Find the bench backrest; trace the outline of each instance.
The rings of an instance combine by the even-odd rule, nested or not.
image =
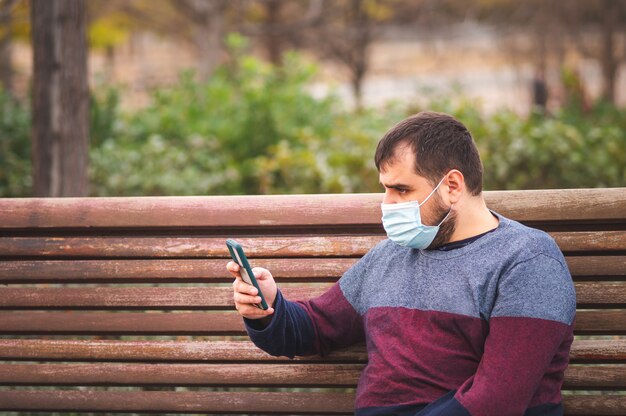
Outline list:
[[[235,238],[242,243],[253,265],[271,268],[288,299],[305,299],[323,292],[385,235],[380,223],[380,194],[339,195],[27,199],[0,199],[0,406],[1,411],[71,411],[305,414],[349,414],[353,411],[354,387],[368,356],[363,345],[339,351],[326,358],[304,357],[292,361],[268,356],[248,341],[241,320],[232,306],[232,280],[224,270],[228,257],[225,238]],[[575,281],[578,301],[576,336],[563,390],[567,415],[626,415],[626,188],[605,189],[486,192],[487,205],[501,214],[549,232],[563,250]]]

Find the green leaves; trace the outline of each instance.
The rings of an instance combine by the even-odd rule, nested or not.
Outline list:
[[[222,68],[206,83],[199,83],[191,72],[183,74],[177,86],[155,90],[150,106],[124,117],[114,136],[104,146],[92,149],[92,181],[94,193],[98,195],[112,194],[116,195],[163,194],[179,195],[200,194],[252,194],[271,191],[295,184],[284,171],[295,154],[296,163],[303,163],[309,177],[315,177],[313,160],[306,154],[308,147],[328,140],[333,130],[337,101],[334,97],[317,101],[307,92],[307,85],[314,73],[314,67],[294,55],[286,56],[284,68],[276,68],[254,58],[234,52],[235,60]]]
[[[315,75],[315,66],[295,54],[286,55],[283,67],[277,68],[245,54],[245,39],[230,38],[233,59],[206,82],[198,82],[192,72],[183,73],[177,85],[154,90],[148,107],[124,112],[119,107],[119,90],[105,86],[97,87],[92,96],[90,166],[91,194],[95,196],[184,195],[300,193],[380,192],[378,174],[372,161],[376,145],[386,130],[409,114],[426,109],[447,112],[459,118],[472,132],[484,162],[484,183],[487,190],[626,186],[626,111],[601,102],[586,113],[570,106],[548,117],[537,113],[525,118],[506,110],[486,115],[477,101],[463,98],[461,93],[454,99],[432,95],[424,107],[408,109],[400,105],[379,109],[346,110],[336,96],[314,99],[307,87]],[[0,92],[0,196],[29,196],[31,191],[30,126],[29,104],[16,102]]]
[[[31,195],[32,181],[30,154],[31,150],[30,133],[30,108],[28,104],[20,104],[0,88],[0,196],[26,197]]]

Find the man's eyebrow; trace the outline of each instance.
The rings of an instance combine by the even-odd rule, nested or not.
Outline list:
[[[411,189],[413,188],[409,185],[404,184],[400,183],[394,183],[386,185],[381,182],[379,183],[384,187],[391,189]]]

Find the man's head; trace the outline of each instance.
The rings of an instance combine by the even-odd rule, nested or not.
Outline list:
[[[375,163],[379,172],[386,170],[387,166],[392,164],[403,156],[403,150],[411,150],[414,157],[414,167],[415,173],[424,178],[434,186],[439,182],[444,175],[453,169],[460,171],[463,175],[467,191],[473,196],[479,195],[482,191],[482,177],[483,169],[479,154],[471,135],[467,128],[459,121],[447,114],[432,112],[422,112],[407,118],[396,125],[385,134],[378,144],[375,155]]]
[[[451,208],[462,200],[472,196],[482,197],[482,166],[478,152],[470,133],[462,123],[447,114],[430,112],[422,112],[404,120],[388,131],[378,144],[375,156],[375,162],[380,174],[380,182],[385,188],[384,203],[389,204],[417,201],[423,204],[420,210],[422,223],[428,225],[436,225],[443,222],[430,248],[435,248],[451,240],[457,224],[457,212]],[[424,203],[430,192],[435,193]],[[434,191],[439,183],[440,187]]]

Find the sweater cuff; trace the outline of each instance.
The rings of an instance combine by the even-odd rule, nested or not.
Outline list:
[[[280,322],[285,319],[285,300],[280,290],[278,289],[275,301],[273,306],[274,310],[273,314],[269,316],[271,319],[268,325],[264,326],[260,323],[260,319],[253,319],[243,318],[246,330],[249,336],[256,345],[257,341],[262,343],[265,339],[270,339],[276,328],[280,326]]]

